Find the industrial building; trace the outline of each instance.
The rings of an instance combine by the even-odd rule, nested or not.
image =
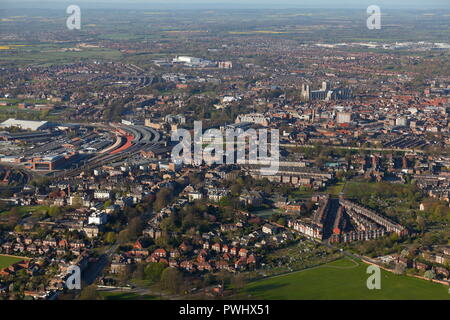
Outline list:
[[[187,56],[178,56],[174,58],[172,62],[174,63],[178,63],[183,64],[186,66],[195,67],[210,67],[215,65],[216,64],[211,61],[200,58]]]
[[[49,156],[39,157],[33,157],[29,163],[31,167],[30,170],[45,171],[50,171],[57,170],[69,160],[71,156],[70,155],[66,157],[62,155],[47,155]]]
[[[9,119],[5,121],[0,124],[0,127],[7,128],[16,127],[24,130],[28,130],[35,131],[47,129],[50,127],[50,123],[47,121],[40,121],[22,120],[18,120],[13,118],[9,118]]]

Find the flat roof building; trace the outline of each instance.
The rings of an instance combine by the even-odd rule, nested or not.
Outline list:
[[[48,121],[38,121],[22,120],[18,120],[13,118],[9,118],[9,119],[5,121],[0,124],[0,127],[7,128],[16,127],[20,128],[24,130],[29,130],[34,131],[46,129],[51,125]]]

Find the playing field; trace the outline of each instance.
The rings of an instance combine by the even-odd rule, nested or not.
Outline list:
[[[365,299],[370,300],[398,299],[402,300],[429,299],[450,300],[449,287],[423,280],[406,276],[401,276],[381,270],[381,290],[368,290],[366,282],[370,274],[366,274],[367,264],[346,259],[342,259],[329,264],[306,270],[253,282],[247,285],[237,298],[277,300],[275,299],[304,300],[302,299],[320,300],[338,299],[349,300]]]
[[[9,266],[13,264],[24,260],[25,259],[13,257],[8,256],[0,255],[0,269],[2,269]]]

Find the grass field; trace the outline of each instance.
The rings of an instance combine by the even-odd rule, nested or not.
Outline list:
[[[339,196],[342,191],[343,193],[343,190],[345,186],[346,183],[344,182],[338,182],[337,184],[330,186],[329,185],[325,191],[325,193],[328,193],[332,195],[333,196]]]
[[[26,47],[12,54],[8,53],[4,50],[0,51],[1,64],[13,62],[20,65],[28,64],[39,65],[51,65],[69,63],[85,59],[95,59],[116,60],[121,58],[122,54],[120,51],[116,50],[101,48],[94,48],[84,49],[80,51],[60,51],[64,48],[56,47],[45,47],[37,45],[30,48]]]
[[[310,299],[315,300],[329,300],[333,299],[350,300],[385,300],[389,299],[410,300],[429,299],[450,300],[449,287],[423,280],[406,276],[401,276],[381,270],[381,290],[369,290],[366,285],[367,278],[371,275],[365,273],[368,265],[363,263],[352,261],[348,259],[342,259],[325,265],[290,274],[257,281],[248,284],[236,298],[264,299],[273,300],[279,299],[298,300]]]
[[[314,190],[310,189],[298,189],[289,194],[289,200],[303,200],[310,199],[311,197],[315,192]]]
[[[12,257],[1,255],[0,256],[0,269],[2,269],[7,267],[13,264],[21,261],[24,260],[24,259]]]
[[[15,209],[19,214],[24,215],[30,213],[41,212],[45,212],[49,210],[50,208],[49,206],[43,205],[34,205],[32,206],[21,206],[15,207]],[[6,211],[0,212],[0,214],[8,214],[12,211],[10,210],[8,211]]]
[[[158,299],[157,297],[149,295],[140,295],[136,293],[130,292],[107,292],[103,291],[99,293],[103,296],[104,300],[154,300]]]
[[[266,209],[262,210],[254,211],[251,213],[254,214],[260,217],[267,218],[268,218],[274,214],[278,214],[283,212],[282,210],[276,209]]]

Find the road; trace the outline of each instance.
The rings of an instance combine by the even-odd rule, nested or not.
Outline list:
[[[104,269],[109,263],[113,255],[117,249],[119,245],[119,244],[116,243],[107,249],[100,257],[97,262],[93,263],[90,264],[87,269],[82,272],[82,280],[85,284],[89,285],[93,283],[94,283],[97,278],[102,272]]]

